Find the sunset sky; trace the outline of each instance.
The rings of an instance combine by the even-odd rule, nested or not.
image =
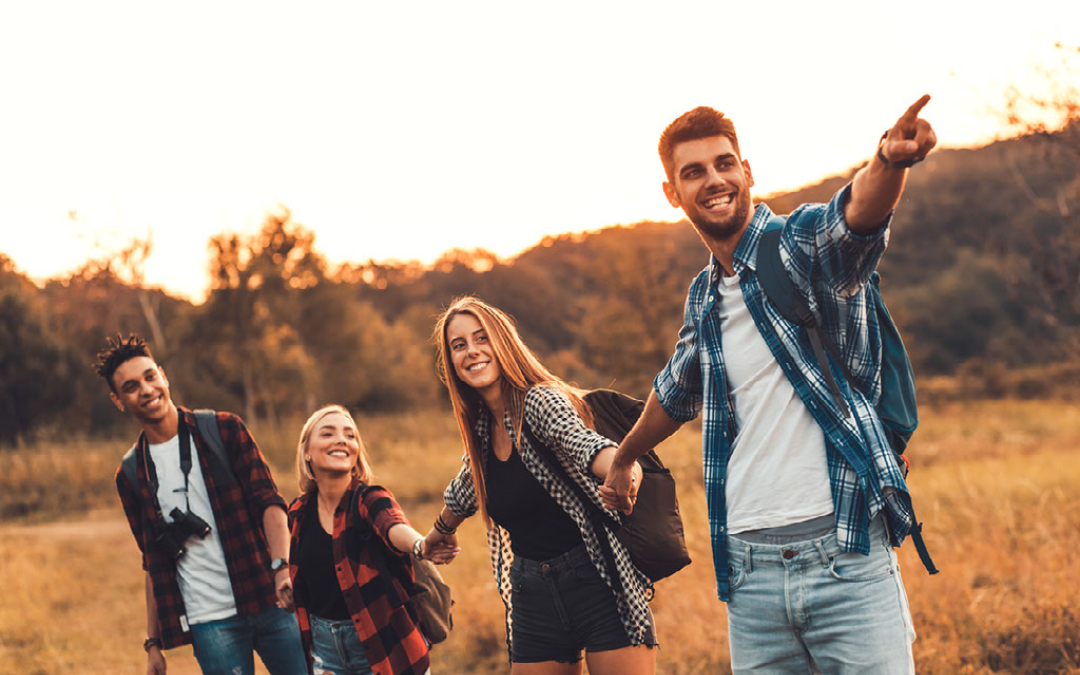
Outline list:
[[[3,3],[0,20],[0,251],[40,282],[151,234],[155,250],[147,265],[147,282],[199,301],[206,291],[208,238],[223,231],[252,232],[278,203],[316,233],[316,247],[333,262],[396,258],[430,262],[449,247],[483,247],[509,257],[549,234],[681,216],[663,198],[656,139],[668,121],[696,105],[711,105],[733,117],[760,193],[796,188],[867,159],[882,131],[921,93],[934,96],[924,111],[945,147],[986,143],[1000,131],[994,114],[1010,84],[1029,92],[1039,85],[1034,64],[1055,62],[1054,41],[1080,44],[1080,2],[1028,0],[1003,13],[967,2],[662,2],[160,3],[140,2]]]

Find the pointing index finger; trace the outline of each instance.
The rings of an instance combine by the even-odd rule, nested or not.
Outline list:
[[[924,94],[906,110],[900,119],[904,121],[913,122],[918,118],[918,114],[931,98],[929,94]]]

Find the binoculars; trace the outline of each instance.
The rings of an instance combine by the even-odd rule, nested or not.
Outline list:
[[[184,512],[175,507],[169,514],[173,521],[168,523],[159,518],[156,530],[155,542],[159,549],[174,560],[178,560],[185,552],[184,542],[191,536],[196,536],[201,539],[206,537],[211,531],[211,526],[198,516],[189,512]]]

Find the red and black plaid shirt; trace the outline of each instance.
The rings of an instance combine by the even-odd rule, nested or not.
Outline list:
[[[263,456],[251,435],[240,418],[230,413],[217,412],[217,422],[236,483],[224,486],[217,485],[206,459],[212,451],[198,433],[193,412],[180,407],[180,423],[186,425],[194,442],[224,552],[238,615],[247,616],[276,605],[273,574],[269,570],[269,553],[262,527],[262,515],[269,506],[287,507],[277,489]],[[185,607],[178,584],[175,563],[155,546],[153,524],[157,516],[155,503],[150,492],[145,461],[147,446],[146,434],[140,434],[137,446],[138,495],[119,468],[116,477],[117,489],[130,527],[143,556],[143,568],[149,572],[156,601],[160,637],[166,650],[192,641],[186,626]]]
[[[371,540],[365,547],[353,528],[354,519],[363,518],[386,544],[386,550],[395,551],[389,544],[388,534],[391,527],[408,521],[390,491],[378,486],[369,486],[355,479],[335,509],[333,533],[333,557],[339,585],[347,608],[365,651],[365,656],[375,675],[422,675],[429,670],[428,645],[414,617],[399,599],[410,597],[399,578],[392,572],[389,579],[381,578],[370,547],[380,543]],[[303,573],[297,566],[300,531],[305,515],[305,508],[317,509],[317,491],[301,495],[289,508],[291,536],[290,572],[293,579],[296,613],[310,667],[311,633],[307,608],[306,587],[301,578]],[[414,581],[411,560],[407,554],[401,554],[398,561],[388,560],[389,566]],[[362,490],[355,512],[349,510],[353,491]]]

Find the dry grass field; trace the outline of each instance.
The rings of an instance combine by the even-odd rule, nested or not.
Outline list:
[[[940,576],[928,577],[909,544],[899,551],[919,637],[914,648],[919,673],[926,675],[1009,673],[1080,673],[1080,425],[1080,408],[1076,404],[1036,401],[993,401],[923,407],[923,425],[909,451],[914,464],[910,484]],[[126,443],[41,444],[0,455],[0,675],[135,674],[146,672],[141,648],[145,619],[138,554],[113,493],[112,474]],[[662,645],[658,659],[659,674],[728,673],[725,610],[714,594],[701,481],[699,430],[689,426],[662,447],[661,454],[676,474],[694,565],[658,585],[654,606]],[[455,470],[462,450],[448,412],[439,411],[359,420],[380,482],[394,490],[418,529],[426,530],[437,510],[442,487]],[[494,590],[481,524],[474,519],[462,527],[463,554],[442,572],[456,593],[455,632],[434,651],[434,673],[507,673],[501,605]],[[296,494],[291,465],[298,422],[279,434],[256,430],[287,498]],[[198,673],[189,648],[169,652],[169,672],[175,675]]]

